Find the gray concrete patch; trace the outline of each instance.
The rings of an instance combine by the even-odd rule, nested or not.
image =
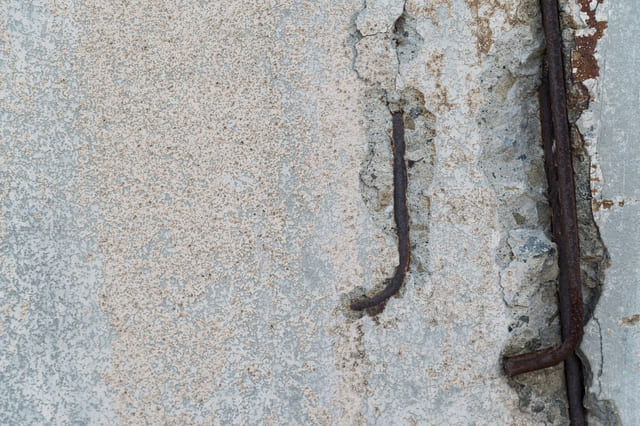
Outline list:
[[[593,102],[590,110],[585,112],[579,124],[594,162],[592,173],[594,200],[594,215],[609,254],[610,265],[606,271],[601,295],[592,318],[586,328],[582,348],[591,363],[593,376],[589,390],[593,398],[605,400],[618,412],[621,424],[635,425],[640,414],[640,321],[640,260],[638,256],[640,249],[640,205],[638,201],[640,194],[639,152],[637,142],[640,126],[637,118],[640,112],[640,79],[637,71],[640,66],[640,53],[632,41],[640,37],[640,28],[637,11],[637,1],[622,1],[603,5],[598,11],[599,19],[608,21],[608,27],[598,49],[598,59],[600,66],[600,77],[590,83]],[[593,422],[597,424],[609,424],[616,419],[606,419],[607,412],[594,412]]]
[[[98,299],[105,286],[98,243],[90,230],[100,218],[90,206],[78,204],[78,150],[90,141],[74,127],[79,105],[78,82],[69,65],[77,38],[77,25],[68,14],[56,15],[42,2],[5,1],[0,4],[0,31],[4,37],[0,42],[0,66],[3,72],[0,87],[0,290],[0,422],[4,424],[101,424],[114,422],[116,418],[111,406],[110,395],[101,375],[109,369],[109,346],[112,333]]]

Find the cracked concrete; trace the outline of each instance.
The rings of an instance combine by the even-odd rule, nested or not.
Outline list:
[[[360,38],[355,45],[356,54],[354,68],[360,78],[373,87],[379,87],[393,94],[397,89],[398,61],[396,27],[397,22],[404,10],[404,1],[393,0],[389,1],[373,1],[369,0],[356,15],[354,24],[357,33]]]
[[[380,33],[384,33],[389,34],[393,33],[396,22],[401,15],[404,9],[404,0],[365,0],[365,5],[356,17],[356,25],[363,37],[365,37]]]
[[[0,110],[3,118],[0,145],[0,398],[0,421],[15,424],[300,424],[567,424],[562,366],[508,380],[500,369],[501,355],[550,346],[559,340],[555,294],[555,248],[551,243],[536,94],[544,45],[537,0],[275,1],[149,1],[6,0],[0,3]],[[396,264],[390,143],[391,109],[405,111],[412,257],[405,285],[378,316],[359,315],[347,309],[353,294],[380,289]],[[615,329],[634,337],[639,323],[631,308],[609,321],[599,310],[619,301],[605,283],[602,300],[613,300],[597,307],[583,346],[594,376],[589,400],[592,417],[606,423],[615,413],[603,400],[610,399],[626,420],[634,395],[610,385],[619,378],[609,365],[636,365],[613,359],[614,338],[602,332]],[[596,228],[590,225],[589,156],[581,152],[579,181],[583,220],[585,291],[595,306],[604,255]],[[611,242],[620,220],[632,221],[637,195],[611,191],[605,186],[593,197],[601,208],[595,215],[611,254],[610,280],[616,277],[619,254]],[[581,118],[580,129],[596,166],[592,176],[608,176],[602,135],[614,130],[595,126],[594,111],[608,112],[597,102]],[[564,16],[581,19],[579,3],[563,3]],[[588,48],[583,48],[574,63],[590,64]]]

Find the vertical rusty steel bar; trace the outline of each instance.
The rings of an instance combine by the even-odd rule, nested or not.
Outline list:
[[[553,126],[551,114],[549,86],[547,71],[545,67],[539,92],[540,113],[542,136],[545,160],[545,171],[548,183],[548,195],[552,211],[552,222],[553,238],[557,243],[561,237],[560,228],[560,209],[557,190],[557,174],[553,156]],[[570,421],[572,425],[585,425],[583,402],[584,390],[582,367],[581,362],[574,352],[568,356],[564,362],[565,379]],[[568,286],[566,269],[561,269],[558,278],[559,286]],[[570,325],[566,314],[561,325],[563,336]],[[565,251],[559,248],[563,256]],[[564,259],[558,262],[563,263]]]
[[[582,363],[576,354],[572,353],[565,361],[565,376],[569,409],[569,413],[570,421],[572,426],[582,426],[586,424],[583,404],[584,392],[584,385],[582,367]]]
[[[584,316],[580,275],[580,256],[574,179],[569,132],[562,52],[562,40],[557,0],[541,0],[543,23],[547,46],[547,55],[549,100],[541,104],[541,121],[543,121],[543,132],[553,135],[548,140],[555,140],[555,152],[550,148],[546,149],[546,158],[550,155],[553,159],[551,165],[555,172],[551,174],[550,186],[558,205],[554,218],[556,241],[558,248],[558,262],[561,275],[558,284],[558,302],[563,334],[563,340],[560,346],[526,354],[510,357],[505,357],[503,361],[505,372],[511,376],[552,366],[564,361],[573,354],[582,337]]]
[[[405,160],[404,120],[402,110],[392,113],[392,139],[394,195],[394,218],[397,230],[399,262],[393,277],[382,291],[369,298],[353,301],[350,308],[357,311],[374,307],[382,304],[399,291],[404,281],[409,266],[410,258],[409,219],[407,203],[407,191],[408,185],[407,168]]]

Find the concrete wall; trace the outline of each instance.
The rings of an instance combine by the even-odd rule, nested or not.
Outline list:
[[[555,288],[556,252],[550,236],[536,93],[544,49],[538,1],[356,0],[293,1],[3,0],[0,7],[0,419],[6,424],[567,424],[562,366],[508,380],[500,369],[501,356],[549,346],[559,341]],[[626,311],[605,324],[606,312],[623,297],[610,292],[633,271],[633,258],[615,254],[614,234],[632,222],[633,189],[602,189],[600,194],[625,204],[596,216],[612,262],[596,317],[601,327],[594,333],[591,321],[583,347],[588,370],[598,378],[587,385],[594,422],[631,418],[633,379],[614,389],[617,374],[637,374],[637,353],[617,358],[597,349],[604,327],[615,327],[630,338],[621,346],[613,335],[606,347],[613,354],[637,341],[637,299],[626,298]],[[397,263],[390,142],[391,109],[405,110],[412,257],[405,285],[378,316],[357,314],[348,309],[349,301],[380,288]],[[599,294],[605,255],[591,212],[589,155],[576,159],[581,208],[586,294]],[[599,77],[580,79],[587,89],[603,94],[582,117],[586,146],[604,176],[620,151],[609,137],[618,126],[599,127],[593,111],[609,111],[607,64]],[[575,44],[575,27],[589,31],[579,2],[562,3],[568,58]],[[603,49],[614,57],[618,52],[613,30]],[[612,12],[610,27],[625,28],[624,15]],[[637,174],[628,155],[628,173]]]

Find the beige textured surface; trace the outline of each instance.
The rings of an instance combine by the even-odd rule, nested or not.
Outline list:
[[[323,417],[342,387],[352,385],[339,379],[333,391],[325,359],[331,350],[323,324],[345,318],[330,319],[340,294],[362,284],[378,281],[393,260],[392,242],[375,236],[363,207],[357,175],[363,153],[362,97],[358,80],[351,69],[351,49],[335,33],[346,34],[356,4],[260,2],[165,4],[130,2],[125,7],[100,1],[76,11],[90,27],[77,52],[83,63],[79,71],[87,95],[82,125],[88,130],[101,129],[85,156],[83,175],[93,192],[86,200],[99,204],[104,222],[98,231],[108,287],[102,300],[117,336],[113,341],[113,368],[104,378],[116,396],[117,410],[125,419],[140,416],[165,421],[193,421],[194,408],[218,421],[256,422],[270,419],[279,423]]]

